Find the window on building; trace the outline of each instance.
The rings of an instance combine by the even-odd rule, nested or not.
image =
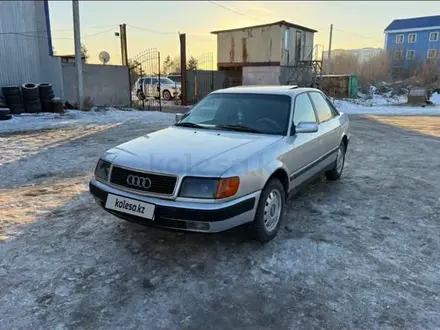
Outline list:
[[[430,32],[429,39],[430,42],[434,42],[438,41],[439,37],[439,32]]]
[[[406,53],[406,59],[413,60],[415,57],[415,51],[413,50],[408,50]]]
[[[398,60],[402,59],[403,55],[403,51],[401,50],[395,50],[394,53],[394,60]]]
[[[404,35],[402,34],[398,34],[400,35],[396,35],[396,43],[397,43],[399,44],[404,42]]]
[[[284,49],[287,50],[289,49],[290,29],[286,28],[286,30],[284,32]]]
[[[429,59],[435,58],[437,54],[437,50],[435,49],[428,49],[427,56],[428,60]]]
[[[415,43],[416,41],[416,37],[417,37],[416,33],[410,33],[408,36],[408,43]]]

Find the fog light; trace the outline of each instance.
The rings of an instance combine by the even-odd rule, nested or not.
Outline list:
[[[200,222],[195,222],[187,221],[187,229],[190,229],[203,231],[207,231],[210,229],[210,225],[208,223]]]

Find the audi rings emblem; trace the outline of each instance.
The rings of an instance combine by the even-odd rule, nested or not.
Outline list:
[[[127,184],[132,186],[140,188],[149,189],[151,186],[151,181],[150,179],[146,177],[142,177],[131,175],[129,175],[126,180]]]

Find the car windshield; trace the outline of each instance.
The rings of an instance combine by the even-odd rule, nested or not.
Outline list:
[[[205,128],[213,128],[266,134],[285,135],[288,127],[289,118],[291,106],[291,97],[286,95],[260,94],[238,93],[219,93],[209,95],[192,108],[190,112],[176,125],[181,126],[197,126]]]

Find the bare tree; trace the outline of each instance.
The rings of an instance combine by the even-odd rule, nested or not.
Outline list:
[[[359,69],[354,73],[357,73],[359,78],[359,85],[375,84],[382,81],[389,81],[391,77],[391,59],[389,53],[383,52],[372,57],[359,65]]]
[[[439,77],[440,73],[440,66],[436,63],[436,59],[428,59],[421,67],[418,71],[416,75],[416,80],[420,86],[431,88],[438,88],[440,83]]]

